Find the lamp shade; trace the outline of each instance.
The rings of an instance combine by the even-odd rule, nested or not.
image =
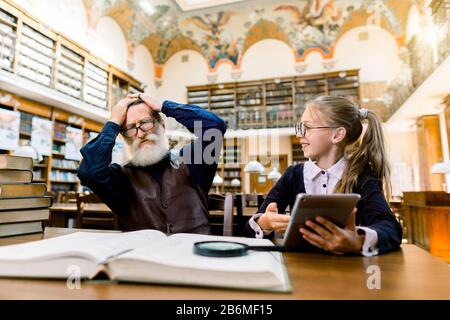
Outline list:
[[[450,163],[445,162],[441,161],[443,162],[439,162],[432,165],[431,169],[431,173],[436,174],[443,174],[450,173]]]
[[[245,172],[253,172],[264,173],[264,166],[259,162],[255,160],[253,160],[246,164],[246,165],[244,169]]]
[[[221,177],[216,173],[215,177],[214,178],[212,183],[214,184],[212,185],[219,185],[223,183],[223,178]]]
[[[25,157],[29,157],[33,159],[33,162],[41,162],[43,159],[42,155],[33,147],[29,145],[25,145],[18,148],[18,149],[13,152],[13,155]]]
[[[239,179],[235,178],[233,179],[232,179],[230,183],[232,187],[239,187],[241,185],[241,181]]]
[[[270,172],[268,175],[268,179],[275,181],[276,181],[281,177],[281,173],[278,171],[277,167],[274,167]]]

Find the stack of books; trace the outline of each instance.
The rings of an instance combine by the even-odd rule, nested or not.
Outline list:
[[[42,232],[44,231],[44,223],[48,221],[50,212],[49,208],[52,204],[52,197],[46,196],[46,184],[42,183],[32,183],[33,175],[32,171],[33,167],[33,163],[32,158],[1,154],[0,157],[0,237],[19,235]]]

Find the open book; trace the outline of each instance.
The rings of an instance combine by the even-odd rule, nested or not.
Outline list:
[[[221,258],[200,256],[193,253],[193,244],[198,241],[221,240],[241,242],[250,245],[273,245],[268,239],[259,239],[213,236],[193,234],[174,234],[170,236],[154,229],[122,233],[99,233],[79,232],[59,237],[22,244],[0,247],[0,277],[67,278],[76,266],[81,278],[93,279],[101,272],[105,273],[110,279],[119,281],[201,286],[226,287],[230,288],[289,292],[291,288],[282,255],[278,252],[261,252],[251,251],[243,257]]]

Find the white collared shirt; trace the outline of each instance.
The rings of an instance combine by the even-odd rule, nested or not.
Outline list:
[[[323,170],[319,167],[311,159],[305,163],[303,172],[305,189],[307,194],[332,194],[336,185],[341,178],[346,165],[346,158],[342,158],[327,170]],[[357,226],[357,229],[363,230],[365,233],[365,239],[361,253],[365,256],[372,256],[378,254],[378,237],[376,231],[367,227]],[[255,215],[250,219],[249,223],[253,230],[255,230],[256,238],[261,238],[265,235],[271,233],[263,231],[254,219],[261,216],[261,213]]]

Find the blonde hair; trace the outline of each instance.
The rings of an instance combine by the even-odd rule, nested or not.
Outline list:
[[[377,115],[371,111],[366,109],[359,109],[357,105],[347,98],[334,96],[320,96],[315,99],[307,103],[305,107],[311,107],[321,112],[329,122],[330,126],[342,127],[346,129],[344,156],[346,158],[347,164],[340,180],[337,184],[334,191],[342,193],[351,193],[358,182],[358,178],[367,166],[370,166],[374,177],[380,180],[386,197],[389,199],[391,194],[390,173],[390,168],[387,156],[384,136],[382,128],[381,121]],[[367,121],[367,127],[363,135],[363,122]]]

